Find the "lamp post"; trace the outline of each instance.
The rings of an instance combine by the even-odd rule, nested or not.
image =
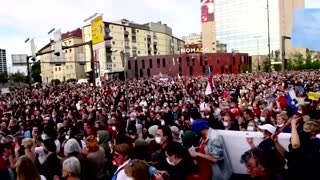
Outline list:
[[[270,70],[271,73],[271,54],[270,39],[270,25],[269,10],[269,0],[267,0],[267,18],[268,34],[268,58]]]
[[[30,57],[28,55],[26,60],[27,62],[26,61],[27,65],[27,69],[28,83],[31,89],[31,79],[30,64],[30,59],[29,61]],[[30,38],[27,38],[25,41],[25,43],[29,42]],[[31,50],[32,48],[32,43],[31,45]]]
[[[259,45],[259,38],[263,37],[261,36],[254,36],[255,39],[256,37],[257,43],[257,49],[258,63],[258,70],[260,73],[260,58]]]

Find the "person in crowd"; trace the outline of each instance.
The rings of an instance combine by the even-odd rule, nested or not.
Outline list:
[[[104,149],[105,153],[105,158],[109,159],[109,161],[111,157],[110,156],[111,150],[109,144],[112,138],[111,134],[107,131],[104,130],[97,133],[100,135],[98,135],[98,139],[97,139],[100,146]]]
[[[267,158],[267,163],[269,163],[269,167],[272,167],[272,170],[275,172],[279,173],[283,173],[284,171],[285,162],[283,158],[280,154],[278,150],[276,149],[275,144],[272,138],[272,135],[276,132],[276,128],[273,125],[269,124],[265,124],[257,127],[262,131],[263,135],[263,140],[257,147],[262,150],[265,155]],[[253,142],[253,138],[252,137],[248,137],[247,140],[248,144],[252,147],[250,148],[255,148],[255,146]]]
[[[177,142],[170,142],[165,148],[165,152],[167,157],[166,159],[169,165],[170,165],[168,169],[165,170],[169,173],[170,180],[175,180],[177,179],[186,180],[188,176],[194,173],[195,173],[195,165],[190,155],[188,150],[183,147],[181,143]]]
[[[232,119],[230,115],[225,115],[223,118],[223,124],[225,128],[225,130],[235,131],[239,131],[240,130],[239,127],[238,122],[233,120]]]
[[[81,169],[81,167],[80,163],[78,159],[74,157],[71,157],[63,161],[62,170],[62,177],[66,180],[80,180],[81,178],[81,171],[85,171]]]
[[[251,176],[253,179],[272,180],[284,180],[283,176],[280,175],[275,173],[271,170],[271,168],[267,162],[266,156],[264,155],[263,151],[257,148],[252,148],[244,153],[241,157],[241,163],[245,164],[247,169],[247,171]]]
[[[290,127],[287,127],[288,116],[284,113],[280,113],[282,114],[278,114],[276,118],[276,126],[277,124],[276,132],[291,133],[291,131]]]
[[[67,158],[74,157],[78,159],[80,163],[81,169],[83,169],[83,171],[81,171],[80,178],[82,180],[89,180],[93,178],[91,177],[94,177],[93,167],[91,166],[89,161],[86,155],[82,153],[82,150],[80,146],[78,141],[74,139],[70,139],[65,143],[64,148],[64,156]]]
[[[130,163],[131,162],[130,155],[132,152],[131,147],[127,144],[120,144],[116,146],[114,150],[114,164],[118,166],[117,170],[116,171],[111,179],[114,180],[120,180],[129,178],[127,174],[126,176],[125,169]]]
[[[30,138],[25,138],[24,140],[23,138],[21,145],[23,146],[25,155],[32,160],[35,165],[39,165],[36,163],[39,163],[35,152],[35,145],[32,139]]]
[[[89,136],[86,140],[86,150],[85,154],[87,154],[87,157],[91,166],[95,173],[94,178],[95,176],[97,180],[103,179],[106,177],[105,166],[105,152],[103,148],[99,146],[98,142],[97,141],[93,136]]]
[[[52,179],[56,176],[61,177],[61,165],[60,160],[57,156],[56,151],[56,147],[55,142],[51,139],[47,139],[43,141],[42,146],[44,153],[48,155],[44,162],[41,165],[40,169],[40,173],[46,177],[46,179]]]
[[[46,180],[46,178],[44,176],[40,175],[35,165],[32,160],[28,157],[24,155],[19,158],[16,164],[16,179],[19,180]]]
[[[151,174],[149,172],[149,166],[147,162],[142,160],[136,159],[135,159],[127,165],[125,169],[125,174],[130,178],[128,179],[139,180],[147,180],[151,179]]]
[[[209,127],[208,123],[201,119],[194,121],[192,125],[192,131],[196,133],[197,135],[201,137],[201,141],[198,152],[191,152],[192,157],[197,158],[198,164],[199,173],[203,179],[227,180],[231,177],[230,166],[230,162],[225,150],[224,143],[222,137],[216,133],[216,131]]]
[[[166,146],[168,144],[173,141],[172,131],[171,131],[170,127],[163,125],[165,126],[159,126],[157,132],[157,134],[155,138],[155,142],[160,145],[161,145],[161,149],[153,153],[151,156],[152,161],[158,162],[157,163],[156,167],[161,170],[167,168],[165,167],[169,165],[168,164],[166,160],[166,157],[164,149]]]

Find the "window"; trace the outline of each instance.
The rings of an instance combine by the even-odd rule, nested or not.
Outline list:
[[[115,41],[113,41],[112,44],[115,45]]]
[[[59,67],[59,71],[61,71],[61,67]]]
[[[69,44],[71,44],[71,40],[69,40]]]
[[[147,76],[150,77],[151,75],[149,67],[147,70]]]
[[[153,68],[152,59],[149,59],[149,68],[153,69],[151,68]]]
[[[138,51],[138,54],[140,54],[140,51]]]
[[[69,49],[69,52],[72,52],[72,49]]]
[[[55,71],[57,71],[57,67],[56,66]]]
[[[137,60],[135,60],[135,70],[137,73],[138,67]]]
[[[202,73],[205,74],[206,72],[206,67],[204,66],[202,66]]]
[[[220,62],[219,58],[217,58],[217,59],[217,63],[219,66]]]
[[[213,71],[213,67],[214,66],[210,65],[210,70],[211,74]]]
[[[188,56],[186,62],[187,60],[187,66],[190,66],[190,60]]]
[[[115,60],[116,58],[114,55],[113,59]]]
[[[69,51],[65,50],[65,54],[66,53]]]
[[[146,41],[146,38],[144,38],[144,41]]]
[[[136,31],[139,32],[139,30]]]
[[[130,71],[131,67],[131,61],[128,61],[128,68]]]
[[[145,62],[143,58],[142,60],[142,67],[144,70],[145,66]]]
[[[143,69],[140,69],[140,77],[143,77]]]
[[[160,59],[157,59],[157,67],[160,68]]]
[[[164,58],[163,57],[162,62],[163,67],[166,67],[166,59]]]
[[[181,57],[180,56],[178,61],[179,63],[180,65],[182,61]]]
[[[126,30],[126,27],[124,27],[124,30]]]

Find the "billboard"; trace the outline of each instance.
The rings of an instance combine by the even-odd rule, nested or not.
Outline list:
[[[102,16],[100,16],[96,18],[91,21],[91,26],[92,40],[92,44],[94,45],[99,43],[104,42],[104,25],[103,21]]]
[[[201,3],[201,22],[203,23],[210,22],[214,21],[214,0],[202,0],[200,1]]]
[[[13,66],[18,65],[27,65],[27,54],[12,54],[11,59],[12,57],[12,64]]]
[[[307,48],[314,51],[320,51],[320,8],[314,8],[312,9],[297,9],[295,10],[294,19],[292,30],[292,35],[291,39],[292,47],[297,48]]]

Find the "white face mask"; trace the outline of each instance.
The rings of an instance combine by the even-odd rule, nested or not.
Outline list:
[[[162,142],[161,137],[155,137],[155,142],[158,144],[162,144]]]
[[[45,134],[41,134],[41,139],[44,140],[48,139],[47,135]]]
[[[175,164],[169,160],[168,156],[166,159],[166,161],[167,161],[169,165],[174,166]]]
[[[252,126],[248,126],[247,129],[247,131],[251,131],[249,132],[255,131],[255,127]]]
[[[116,131],[116,127],[114,126],[112,126],[112,130],[115,131]]]
[[[256,118],[253,120],[257,123],[260,121],[258,120],[260,119]]]
[[[277,127],[281,127],[280,128],[284,126],[284,124],[279,124],[281,125],[277,125]]]
[[[223,122],[223,124],[225,127],[229,126],[229,122]]]
[[[266,118],[264,117],[260,117],[261,122],[265,122],[266,120]]]
[[[161,120],[161,125],[164,126],[165,125],[165,121],[163,120]]]
[[[69,135],[66,135],[65,138],[67,140],[69,140],[70,136],[69,138]]]

